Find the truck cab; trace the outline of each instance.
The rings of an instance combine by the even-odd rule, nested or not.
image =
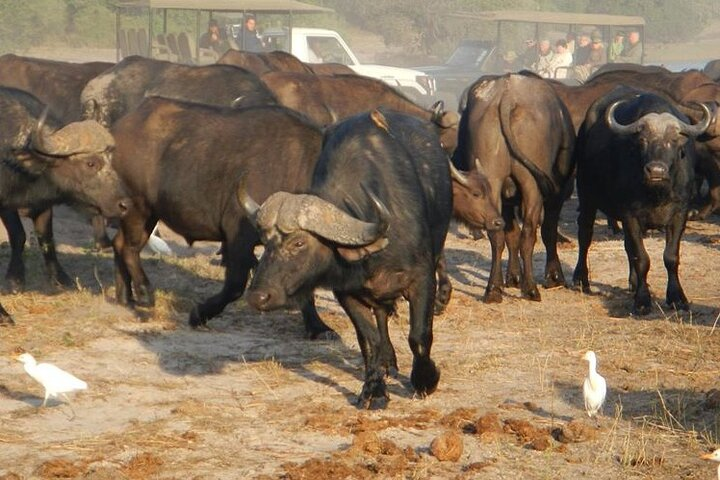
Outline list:
[[[435,86],[433,78],[426,73],[416,70],[390,66],[360,63],[348,45],[338,32],[333,30],[316,28],[294,27],[295,28],[268,29],[263,32],[263,37],[270,50],[282,50],[292,54],[302,61],[308,63],[339,63],[349,67],[358,74],[379,79],[397,89],[419,104],[429,104],[435,95]]]

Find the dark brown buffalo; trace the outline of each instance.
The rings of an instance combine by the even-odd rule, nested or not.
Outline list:
[[[720,102],[720,86],[701,71],[691,70],[686,72],[648,73],[633,71],[615,71],[596,76],[586,85],[600,85],[609,86],[626,85],[641,90],[660,94],[680,105],[683,112],[696,122],[703,118],[705,112],[694,104],[703,103],[715,108]],[[697,165],[698,173],[708,181],[709,195],[697,211],[693,213],[693,218],[702,219],[720,207],[720,127],[715,121],[703,136],[697,137],[696,146],[698,160]]]
[[[318,285],[330,288],[354,325],[365,363],[365,380],[357,403],[367,407],[376,399],[383,400],[388,396],[384,376],[398,364],[387,331],[387,319],[395,310],[396,300],[404,296],[410,305],[409,344],[413,354],[411,385],[422,397],[436,390],[440,375],[431,355],[432,340],[432,307],[436,290],[435,272],[443,249],[451,213],[452,196],[446,155],[441,148],[429,123],[401,113],[372,111],[351,117],[328,128],[307,195],[277,192],[265,200],[260,208],[242,189],[238,196],[245,209],[261,230],[265,249],[248,291],[248,302],[257,309],[272,310],[295,304],[303,305]]]
[[[508,284],[516,283],[518,275],[523,297],[540,301],[540,295],[533,277],[532,256],[537,230],[544,210],[541,232],[547,253],[545,273],[545,286],[564,285],[564,277],[557,253],[557,228],[561,206],[571,185],[570,179],[573,171],[572,152],[574,140],[573,126],[566,108],[549,85],[541,79],[530,76],[510,74],[499,77],[495,76],[483,77],[474,83],[468,91],[467,106],[460,123],[458,147],[452,161],[465,170],[474,168],[488,179],[490,186],[490,199],[496,213],[502,211],[506,219],[505,228],[489,231],[493,258],[490,277],[484,298],[485,302],[502,302],[502,279],[501,262],[504,245],[508,242],[511,262],[508,268]],[[510,177],[520,194],[523,223],[519,236],[516,223],[503,205],[503,191]],[[522,272],[511,263],[518,249],[522,258]]]
[[[597,100],[590,109],[579,133],[575,150],[579,204],[578,226],[579,254],[573,280],[585,292],[590,292],[587,256],[591,242],[596,212],[600,208],[606,215],[622,220],[629,268],[629,283],[635,294],[633,313],[646,314],[651,310],[651,298],[647,282],[650,260],[643,244],[643,234],[650,228],[663,229],[666,233],[666,245],[663,257],[668,275],[666,302],[673,308],[688,309],[688,303],[678,276],[680,238],[684,230],[692,195],[695,156],[693,139],[704,133],[712,118],[709,109],[704,108],[705,118],[699,124],[691,125],[686,117],[666,98],[625,87],[620,87]]]
[[[15,88],[28,92],[50,108],[51,115],[63,124],[81,120],[80,94],[88,81],[114,65],[107,62],[74,63],[18,56],[13,54],[0,55],[0,86]],[[12,248],[12,255],[21,262],[25,241],[25,234],[17,212],[11,209],[4,209],[0,215],[6,228]],[[24,212],[33,220],[36,233],[46,247],[52,241],[52,210],[41,210],[31,209]],[[96,217],[93,221],[96,234],[95,242],[98,248],[110,245],[102,227],[104,220]],[[62,284],[72,285],[72,281],[58,274]],[[59,272],[63,271],[53,258],[54,268]]]
[[[63,123],[81,120],[82,116],[80,97],[82,91],[88,81],[114,65],[113,63],[103,62],[73,63],[18,56],[13,54],[0,55],[0,86],[16,88],[30,93],[50,107],[52,114]]]
[[[211,105],[224,106],[238,105],[246,106],[274,104],[275,100],[273,96],[255,74],[237,67],[226,65],[191,66],[136,56],[131,56],[124,59],[112,68],[88,82],[82,93],[81,98],[85,118],[94,119],[108,128],[117,120],[134,109],[147,96],[158,96]]]
[[[114,143],[112,136],[94,121],[75,122],[61,128],[61,122],[48,113],[45,105],[27,92],[8,88],[0,88],[0,157],[0,208],[7,209],[29,208],[39,211],[48,211],[53,204],[65,201],[73,201],[90,206],[108,216],[122,216],[130,205],[124,186],[110,165],[110,160]],[[43,251],[50,279],[58,283],[67,283],[70,279],[57,262],[51,228],[37,236]],[[24,281],[24,266],[18,253],[20,246],[13,244],[11,260],[7,275],[11,283],[20,284]],[[0,323],[12,323],[12,319],[0,305]],[[24,242],[24,233],[18,219],[18,227],[21,233],[11,238],[11,242]]]
[[[249,70],[259,76],[271,71],[276,71],[306,73],[314,73],[309,64],[304,63],[291,54],[283,51],[275,51],[266,53],[262,52],[257,53],[253,52],[230,49],[221,56],[217,63],[236,66]]]
[[[317,75],[325,75],[348,74],[352,75],[356,72],[346,65],[339,63],[332,63],[311,63],[305,64]]]
[[[195,306],[190,314],[189,323],[195,327],[202,325],[222,311],[227,304],[239,298],[244,291],[249,273],[256,263],[253,249],[260,239],[235,198],[241,178],[245,178],[250,192],[258,199],[264,199],[278,190],[295,191],[307,188],[322,144],[322,131],[300,114],[279,106],[256,107],[237,110],[176,101],[153,97],[146,99],[134,110],[115,123],[112,130],[116,143],[113,165],[132,193],[135,205],[121,221],[121,228],[114,240],[116,256],[116,297],[120,303],[154,304],[154,296],[150,283],[141,265],[139,254],[156,222],[161,220],[191,243],[200,239],[223,242],[226,268],[223,290]],[[320,321],[312,301],[302,307],[308,335],[313,338],[331,330]]]
[[[328,125],[361,112],[382,107],[411,115],[432,122],[438,131],[441,142],[447,151],[452,152],[457,142],[458,115],[454,112],[443,111],[441,102],[430,109],[425,109],[419,106],[381,80],[358,75],[321,75],[281,72],[269,72],[260,78],[276,96],[280,104],[305,114],[321,125]]]

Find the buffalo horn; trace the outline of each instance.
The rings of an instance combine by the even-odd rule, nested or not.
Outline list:
[[[380,200],[363,186],[380,218],[378,223],[365,222],[348,214],[329,202],[314,196],[304,196],[304,202],[297,219],[299,227],[339,244],[347,246],[360,246],[367,245],[377,240],[384,235],[388,227],[389,213]]]
[[[452,178],[462,185],[466,187],[470,184],[466,176],[455,167],[450,159],[448,159],[448,162]]]
[[[114,141],[112,135],[96,121],[92,120],[71,123],[51,134],[46,134],[42,127],[45,119],[44,114],[38,123],[38,127],[33,134],[33,148],[42,153],[53,156],[69,156],[74,154],[85,153],[103,152],[114,145]]]
[[[703,134],[707,130],[711,123],[713,118],[713,115],[707,105],[703,103],[699,103],[698,106],[703,109],[704,113],[703,119],[695,125],[691,125],[683,122],[681,122],[681,132],[690,137],[696,137]]]
[[[45,152],[43,140],[43,136],[41,133],[44,127],[45,121],[46,121],[49,108],[50,107],[46,106],[38,120],[37,126],[35,128],[32,132],[31,137],[31,141],[33,148],[41,152]]]
[[[618,123],[614,115],[615,109],[625,100],[618,100],[611,105],[607,110],[606,115],[606,121],[609,128],[614,132],[621,135],[627,135],[632,134],[637,132],[640,126],[639,120],[632,123],[628,125],[623,125]]]
[[[444,111],[444,102],[441,100],[436,101],[431,107],[432,113],[432,121],[436,123],[440,120]]]
[[[257,216],[260,206],[251,198],[247,192],[246,181],[246,175],[243,175],[241,179],[236,193],[238,202],[245,212],[247,217],[256,229],[258,228],[257,220]]]

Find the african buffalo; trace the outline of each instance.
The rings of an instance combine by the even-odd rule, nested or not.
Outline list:
[[[246,70],[227,65],[190,66],[135,56],[131,56],[124,59],[112,68],[90,81],[82,92],[81,99],[85,118],[96,120],[107,128],[111,126],[120,118],[131,111],[147,96],[157,96],[204,104],[222,106],[247,106],[271,104],[276,103],[274,97],[256,75]]]
[[[135,205],[121,221],[121,228],[114,240],[116,267],[116,297],[120,303],[154,304],[154,296],[150,283],[141,266],[139,254],[156,222],[161,220],[190,243],[198,240],[223,241],[226,267],[225,283],[221,292],[198,304],[190,313],[189,322],[194,328],[203,325],[243,294],[250,269],[257,263],[252,250],[260,239],[235,199],[240,178],[246,178],[252,195],[262,200],[278,190],[295,191],[307,188],[322,143],[322,134],[319,128],[297,113],[279,106],[256,107],[236,110],[152,97],[146,99],[134,110],[115,123],[112,132],[116,139],[113,165],[132,193]],[[308,334],[313,338],[331,330],[319,320],[314,305],[310,302],[302,308]]]
[[[486,177],[490,185],[490,199],[494,213],[503,212],[504,227],[488,231],[492,247],[492,267],[484,298],[487,303],[502,302],[502,278],[501,263],[504,246],[507,240],[510,257],[507,276],[508,285],[520,285],[523,297],[540,301],[540,295],[533,277],[532,254],[536,238],[536,230],[542,219],[541,234],[546,250],[545,286],[550,287],[564,284],[564,277],[557,253],[557,229],[561,206],[573,185],[570,181],[574,168],[572,157],[574,131],[568,112],[551,87],[543,80],[533,76],[507,74],[502,76],[483,76],[468,89],[467,106],[460,123],[458,146],[452,162],[463,170],[474,169]],[[508,187],[508,178],[520,196],[523,225],[520,231],[503,193]],[[522,272],[516,259],[518,250],[522,259]]]
[[[590,292],[587,257],[592,238],[595,216],[598,209],[622,222],[625,238],[625,249],[628,257],[630,288],[635,291],[633,313],[647,314],[652,306],[647,280],[650,262],[643,244],[643,234],[648,228],[664,229],[666,233],[666,245],[663,257],[668,274],[666,302],[671,306],[680,309],[688,309],[688,302],[679,281],[678,273],[680,240],[685,227],[693,186],[695,151],[693,139],[704,133],[713,118],[708,108],[704,106],[705,118],[699,124],[691,125],[688,120],[672,103],[657,95],[645,93],[626,87],[619,87],[596,101],[589,110],[579,133],[575,151],[579,205],[578,227],[579,255],[573,278],[574,283],[582,287],[583,292]]]
[[[0,166],[0,207],[6,211],[27,208],[38,210],[48,210],[53,204],[67,201],[78,202],[98,209],[106,216],[122,216],[130,206],[126,191],[110,163],[114,142],[112,136],[94,121],[75,122],[60,128],[61,122],[48,113],[45,105],[29,93],[10,88],[0,88],[0,150],[3,162]],[[65,283],[70,280],[57,262],[51,230],[39,232],[39,242],[43,250],[49,276],[58,283]],[[24,267],[21,259],[16,253],[17,245],[13,245],[11,260],[7,275],[12,284],[21,284],[24,279]],[[12,319],[0,305],[0,323],[12,323]],[[11,242],[25,241],[23,237],[16,236]]]
[[[458,115],[454,112],[444,111],[441,101],[429,109],[422,108],[381,80],[358,75],[319,75],[283,72],[271,72],[263,75],[261,79],[276,96],[280,104],[305,114],[321,125],[329,125],[337,121],[359,113],[381,107],[412,115],[434,123],[441,141],[448,152],[452,152],[457,142]]]
[[[289,53],[283,51],[261,52],[260,53],[230,49],[221,56],[217,63],[237,66],[248,70],[259,76],[272,71],[306,73],[312,73],[320,75],[345,74],[356,74],[353,70],[346,65],[335,63],[323,63],[315,64],[302,62],[296,57]]]
[[[242,190],[238,194],[240,201],[261,232],[265,248],[247,294],[248,303],[261,310],[271,310],[304,303],[317,286],[330,287],[354,325],[365,363],[365,381],[357,403],[368,407],[373,400],[387,398],[384,378],[389,369],[396,368],[395,354],[387,332],[387,318],[394,312],[396,300],[403,296],[410,304],[409,344],[413,354],[411,382],[417,393],[426,395],[435,391],[439,378],[439,372],[430,356],[432,341],[432,307],[436,289],[435,273],[446,237],[452,206],[452,196],[447,159],[430,124],[402,113],[373,111],[351,117],[329,128],[307,194],[275,193],[260,206]]]

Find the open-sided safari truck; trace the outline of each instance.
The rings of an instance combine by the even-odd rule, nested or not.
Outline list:
[[[379,79],[399,90],[420,104],[428,105],[433,101],[435,92],[433,79],[421,71],[406,68],[361,63],[338,32],[328,29],[300,27],[293,27],[294,16],[300,14],[333,14],[334,10],[293,0],[120,0],[116,5],[117,59],[130,55],[137,55],[189,64],[208,64],[217,62],[220,53],[210,49],[199,48],[199,37],[205,32],[210,19],[218,19],[224,27],[229,46],[242,51],[244,35],[238,35],[248,14],[257,15],[262,27],[265,41],[269,49],[280,49],[293,54],[302,61],[309,63],[335,62],[343,64],[359,74]],[[312,23],[313,19],[306,19],[303,23]],[[317,54],[316,48],[325,55]],[[129,28],[131,20],[135,26]]]
[[[115,3],[116,11],[117,60],[129,55],[140,55],[148,57],[197,64],[214,63],[218,54],[208,49],[198,48],[200,36],[206,31],[209,20],[221,15],[229,26],[239,27],[247,14],[280,16],[284,17],[283,23],[292,29],[294,16],[301,14],[313,14],[334,13],[331,9],[304,3],[294,0],[120,0]],[[238,48],[243,46],[231,45]]]
[[[629,16],[559,12],[525,11],[487,11],[483,12],[460,12],[449,14],[445,17],[447,29],[454,32],[461,32],[458,46],[443,65],[416,68],[435,78],[437,97],[445,101],[446,105],[455,105],[463,90],[479,77],[488,74],[498,74],[513,70],[508,64],[508,60],[519,59],[527,48],[534,48],[540,39],[547,39],[551,41],[551,45],[560,38],[565,38],[568,32],[582,33],[599,32],[606,47],[617,31],[629,32],[636,29],[640,34],[640,38],[644,39],[644,18],[637,16]]]

